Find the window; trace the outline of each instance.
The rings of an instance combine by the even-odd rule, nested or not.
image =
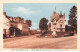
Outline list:
[[[64,21],[60,20],[61,23]]]
[[[60,28],[62,28],[62,24],[60,24]]]
[[[62,31],[62,24],[60,24],[60,31]]]

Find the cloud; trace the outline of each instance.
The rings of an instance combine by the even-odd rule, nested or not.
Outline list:
[[[37,29],[37,26],[33,26],[29,28],[31,29],[34,30],[32,29]]]
[[[41,12],[37,10],[33,10],[29,8],[22,7],[18,7],[16,8],[12,8],[12,12],[13,12],[18,15],[21,16],[32,17],[34,15],[36,15],[40,13]],[[30,29],[37,29],[38,27],[37,23],[33,22],[32,23],[32,27],[31,25]],[[27,19],[29,19],[28,17]]]
[[[12,8],[12,11],[16,13],[20,13],[25,15],[26,14],[27,15],[36,14],[40,12],[40,11],[35,10],[35,11],[28,8],[20,7],[16,8]]]
[[[31,25],[30,29],[37,29],[38,27],[36,23],[34,22],[32,22],[32,27]]]
[[[32,25],[36,26],[37,24],[34,22],[32,22]]]

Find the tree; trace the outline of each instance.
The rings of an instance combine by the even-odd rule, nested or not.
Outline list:
[[[30,20],[26,20],[26,24],[30,27],[32,26],[32,21]]]
[[[72,28],[67,25],[65,25],[65,31],[67,32],[71,30],[71,29]]]
[[[72,28],[77,31],[77,8],[78,7],[74,6],[70,9],[69,20],[69,26],[70,24]]]
[[[39,28],[42,32],[42,35],[44,35],[48,29],[48,24],[47,26],[48,20],[49,19],[43,18],[40,20],[39,27]]]

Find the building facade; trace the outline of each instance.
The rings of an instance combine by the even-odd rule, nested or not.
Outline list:
[[[9,24],[10,20],[6,17],[6,13],[4,11],[3,16],[3,20],[4,18],[3,23],[3,33],[4,35],[8,35],[9,34],[10,22]]]
[[[61,32],[65,32],[65,12],[63,16],[61,11],[60,13],[53,12],[53,13],[50,18],[51,22],[51,31]]]
[[[14,17],[14,18],[6,15],[6,12],[3,12],[3,16],[4,20],[3,25],[3,34],[5,34],[5,35],[9,36],[9,28],[12,26],[19,29],[21,32],[21,34],[28,34],[29,29],[30,30],[28,25],[26,24],[24,19],[20,17]]]

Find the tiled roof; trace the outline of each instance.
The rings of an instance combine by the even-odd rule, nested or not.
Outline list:
[[[58,13],[53,13],[50,19],[52,22],[54,19],[58,21],[60,17],[63,17],[63,15]]]

